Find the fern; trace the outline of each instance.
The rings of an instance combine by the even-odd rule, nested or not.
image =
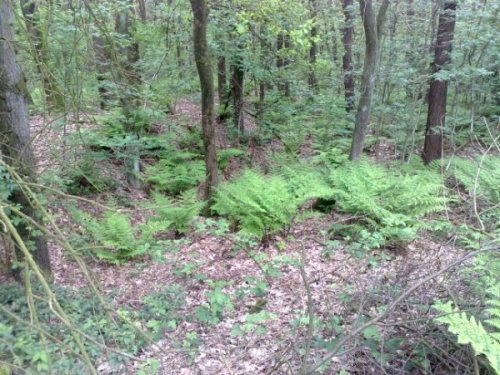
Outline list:
[[[217,156],[218,160],[217,162],[219,170],[225,170],[229,164],[230,160],[233,158],[242,158],[245,156],[245,152],[242,150],[234,148],[227,148],[229,149],[224,149],[219,152]]]
[[[215,203],[212,207],[214,211],[221,215],[226,216],[231,220],[238,223],[242,232],[258,236],[262,238],[285,228],[291,221],[297,210],[297,201],[289,190],[287,184],[282,178],[274,176],[264,176],[254,171],[246,170],[242,176],[220,188],[216,194]]]
[[[185,233],[189,228],[189,226],[193,220],[200,212],[204,205],[204,203],[198,200],[196,196],[196,191],[192,190],[188,190],[188,191],[181,193],[180,199],[175,201],[172,199],[158,192],[154,192],[153,195],[154,205],[149,206],[154,210],[157,215],[159,220],[170,222],[170,227],[175,229],[177,233]]]
[[[136,227],[132,226],[129,215],[117,212],[107,212],[102,219],[98,220],[86,218],[86,229],[98,245],[95,251],[97,257],[112,263],[120,263],[142,255],[149,249],[154,241],[154,235],[158,233],[166,230],[171,226],[171,222],[166,220],[153,221],[149,221]]]
[[[247,169],[240,177],[220,188],[217,193],[213,210],[219,214],[227,217],[234,222],[238,223],[242,232],[264,238],[269,235],[281,231],[290,225],[300,206],[310,199],[331,195],[331,189],[325,184],[324,179],[317,171],[304,164],[297,164],[287,167],[281,167],[279,172],[274,170],[276,174],[265,176],[258,172]]]
[[[477,198],[486,204],[493,205],[500,203],[500,191],[497,186],[500,186],[500,170],[498,167],[500,164],[500,157],[496,156],[485,156],[482,160],[479,158],[472,160],[456,157],[450,160],[447,174],[452,177],[470,193],[468,194],[473,194],[475,189]]]
[[[444,303],[440,302],[435,303],[434,307],[444,315],[435,319],[436,321],[447,324],[449,331],[456,335],[458,344],[470,344],[474,350],[475,355],[485,355],[494,371],[500,375],[500,284],[497,284],[488,290],[490,297],[486,302],[488,307],[486,310],[490,317],[484,321],[484,324],[473,316],[467,316],[467,314],[452,306],[451,302]],[[485,329],[486,324],[489,329]]]
[[[329,178],[333,187],[332,196],[337,202],[338,208],[341,212],[359,216],[361,221],[369,228],[382,234],[386,242],[407,242],[412,240],[416,237],[417,231],[424,226],[420,219],[427,214],[443,210],[446,198],[441,195],[442,187],[440,176],[430,171],[424,170],[411,175],[402,173],[396,170],[389,170],[365,160],[354,163],[348,163],[332,170]]]
[[[146,180],[154,185],[159,190],[174,195],[180,194],[180,193],[196,186],[205,178],[205,170],[203,161],[196,159],[199,155],[188,152],[177,152],[173,154],[167,153],[163,157],[157,164],[150,166],[146,169]]]

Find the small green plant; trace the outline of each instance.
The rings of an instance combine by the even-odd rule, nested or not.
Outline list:
[[[272,234],[281,231],[290,225],[297,212],[298,208],[305,203],[308,199],[322,195],[324,192],[318,189],[318,181],[312,173],[302,174],[291,168],[283,168],[281,175],[271,175],[265,176],[258,172],[247,169],[242,175],[231,182],[221,187],[216,194],[215,203],[212,208],[217,213],[228,218],[238,225],[242,233],[252,235],[265,239]]]
[[[149,206],[157,215],[159,221],[170,222],[172,227],[177,233],[182,234],[186,233],[195,217],[198,216],[204,205],[204,202],[198,200],[196,194],[196,190],[189,190],[181,193],[179,199],[175,200],[158,192],[154,192],[153,195],[154,204]]]
[[[132,226],[130,218],[127,214],[107,211],[104,215],[102,219],[98,220],[91,218],[87,215],[83,215],[85,228],[95,241],[97,245],[95,252],[96,256],[101,259],[113,263],[120,263],[142,255],[147,252],[155,241],[154,237],[157,233],[168,230],[171,225],[170,221],[149,221],[143,224],[136,226]]]
[[[166,154],[154,165],[147,167],[145,172],[147,181],[152,184],[158,190],[171,195],[176,195],[182,192],[197,186],[205,179],[205,171],[204,162],[199,159],[199,155],[188,152],[179,151],[172,154]]]
[[[491,298],[485,302],[489,306],[486,311],[490,317],[483,322],[489,327],[488,331],[482,322],[473,316],[469,316],[453,306],[451,301],[446,303],[438,302],[434,303],[434,308],[444,314],[436,319],[436,321],[447,324],[450,331],[457,336],[458,343],[463,345],[470,344],[474,351],[475,355],[485,355],[496,374],[500,374],[500,286],[497,285],[489,289]]]
[[[146,326],[151,329],[154,333],[159,334],[166,330],[174,330],[179,322],[183,320],[183,318],[178,312],[185,304],[185,295],[183,289],[178,285],[173,284],[166,287],[162,290],[143,297],[142,301],[144,305],[141,314],[141,318],[147,321]]]
[[[263,335],[268,331],[264,325],[265,322],[271,320],[276,320],[278,315],[262,310],[259,312],[251,314],[247,314],[244,318],[244,324],[236,324],[232,327],[231,331],[231,335],[236,336],[241,336],[247,333],[251,332],[255,332],[256,335]]]
[[[245,152],[242,150],[234,148],[226,148],[228,149],[223,149],[219,152],[217,156],[218,160],[217,162],[219,170],[225,170],[229,164],[230,160],[233,158],[242,158],[245,156]]]
[[[198,320],[204,323],[215,324],[219,323],[224,317],[224,311],[232,311],[234,307],[230,297],[222,291],[226,284],[226,283],[221,281],[213,282],[213,289],[205,294],[209,305],[203,305],[197,308],[195,313]]]
[[[399,243],[406,243],[416,238],[417,231],[424,227],[421,219],[427,214],[444,210],[447,199],[442,195],[443,188],[440,176],[436,173],[426,170],[418,171],[413,174],[405,174],[395,170],[387,170],[366,160],[362,160],[358,162],[345,164],[331,171],[330,180],[333,187],[331,197],[335,199],[339,211],[352,215],[367,229],[366,234],[360,226],[355,227],[350,236],[363,238],[365,243],[373,242],[372,246],[377,247]],[[374,236],[375,231],[380,234]]]

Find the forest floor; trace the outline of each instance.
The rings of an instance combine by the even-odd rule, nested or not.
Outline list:
[[[165,251],[162,263],[145,257],[122,265],[112,265],[92,259],[88,259],[88,266],[104,295],[111,296],[116,304],[136,311],[142,307],[144,297],[173,285],[179,285],[185,293],[185,303],[178,313],[182,316],[193,316],[198,307],[207,303],[207,293],[213,290],[213,281],[224,281],[222,292],[230,297],[232,307],[225,310],[219,323],[211,325],[203,324],[195,319],[187,319],[165,333],[160,341],[145,347],[139,356],[141,360],[155,358],[161,362],[159,374],[296,374],[313,333],[316,341],[320,335],[326,344],[336,337],[335,329],[326,327],[328,322],[340,325],[348,334],[361,315],[372,317],[379,312],[378,307],[387,305],[404,290],[463,256],[464,252],[451,240],[438,240],[424,232],[419,239],[398,250],[379,250],[362,259],[354,256],[340,240],[336,248],[331,248],[326,234],[331,224],[349,219],[338,214],[310,215],[306,212],[282,235],[273,237],[267,244],[254,244],[252,251],[241,249],[236,236],[229,232],[216,234],[217,225],[200,218],[176,247]],[[388,316],[379,327],[389,337],[404,337],[410,341],[425,333],[420,329],[426,324],[418,321],[428,313],[418,307],[460,292],[456,274],[452,272],[442,275],[421,287]],[[128,204],[117,208],[132,213],[134,223],[144,222],[148,212],[140,208],[149,198],[146,192],[129,189],[119,167],[110,160],[103,163],[105,173],[120,183],[113,192],[86,196],[78,201],[78,207],[98,217],[110,195]],[[368,349],[351,342],[346,354],[332,358],[331,367],[323,373],[336,374],[341,370],[354,374],[388,374],[373,358]],[[38,132],[35,142],[40,170],[56,168],[66,145],[60,131],[48,126],[40,127],[44,120],[35,118],[34,125]],[[89,287],[81,269],[57,244],[50,242],[50,248],[56,285],[76,289]],[[58,225],[67,232],[80,231],[65,208],[65,198],[60,196],[49,207]],[[176,114],[170,120],[197,125],[199,121],[199,107],[188,99],[178,102]],[[246,332],[234,335],[234,326],[245,326],[247,315],[262,309],[269,313]],[[328,352],[325,347],[313,344],[308,357],[309,363],[317,362]],[[136,374],[139,364],[137,360],[128,363],[121,373]],[[308,310],[324,325],[313,326],[314,332],[309,331]],[[223,126],[219,126],[218,146],[228,147]],[[248,292],[240,299],[241,291],[256,288],[257,283],[263,285],[261,294]],[[399,349],[407,361],[413,357],[408,345]],[[251,150],[257,159],[264,159],[266,150]],[[98,370],[103,374],[111,372],[106,363],[101,363]],[[404,374],[420,374],[419,369],[415,368]],[[76,130],[75,126],[65,129],[69,133]],[[394,368],[405,368],[401,361]],[[89,126],[85,120],[80,126]]]

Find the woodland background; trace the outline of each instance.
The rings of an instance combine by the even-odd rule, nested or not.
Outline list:
[[[499,2],[483,0],[260,0],[109,0],[0,0],[0,318],[0,374],[500,374],[499,146],[500,86]]]

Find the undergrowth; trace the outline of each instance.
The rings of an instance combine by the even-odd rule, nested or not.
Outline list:
[[[370,247],[378,247],[400,243],[406,243],[415,239],[418,231],[426,226],[421,219],[427,214],[444,210],[447,199],[442,193],[443,187],[439,174],[425,169],[416,171],[412,174],[404,173],[396,169],[388,169],[365,160],[354,163],[348,163],[332,170],[329,179],[332,186],[332,197],[337,201],[336,210],[351,215],[353,220],[362,225],[355,231],[363,239],[371,238]],[[340,228],[333,227],[334,232]]]

